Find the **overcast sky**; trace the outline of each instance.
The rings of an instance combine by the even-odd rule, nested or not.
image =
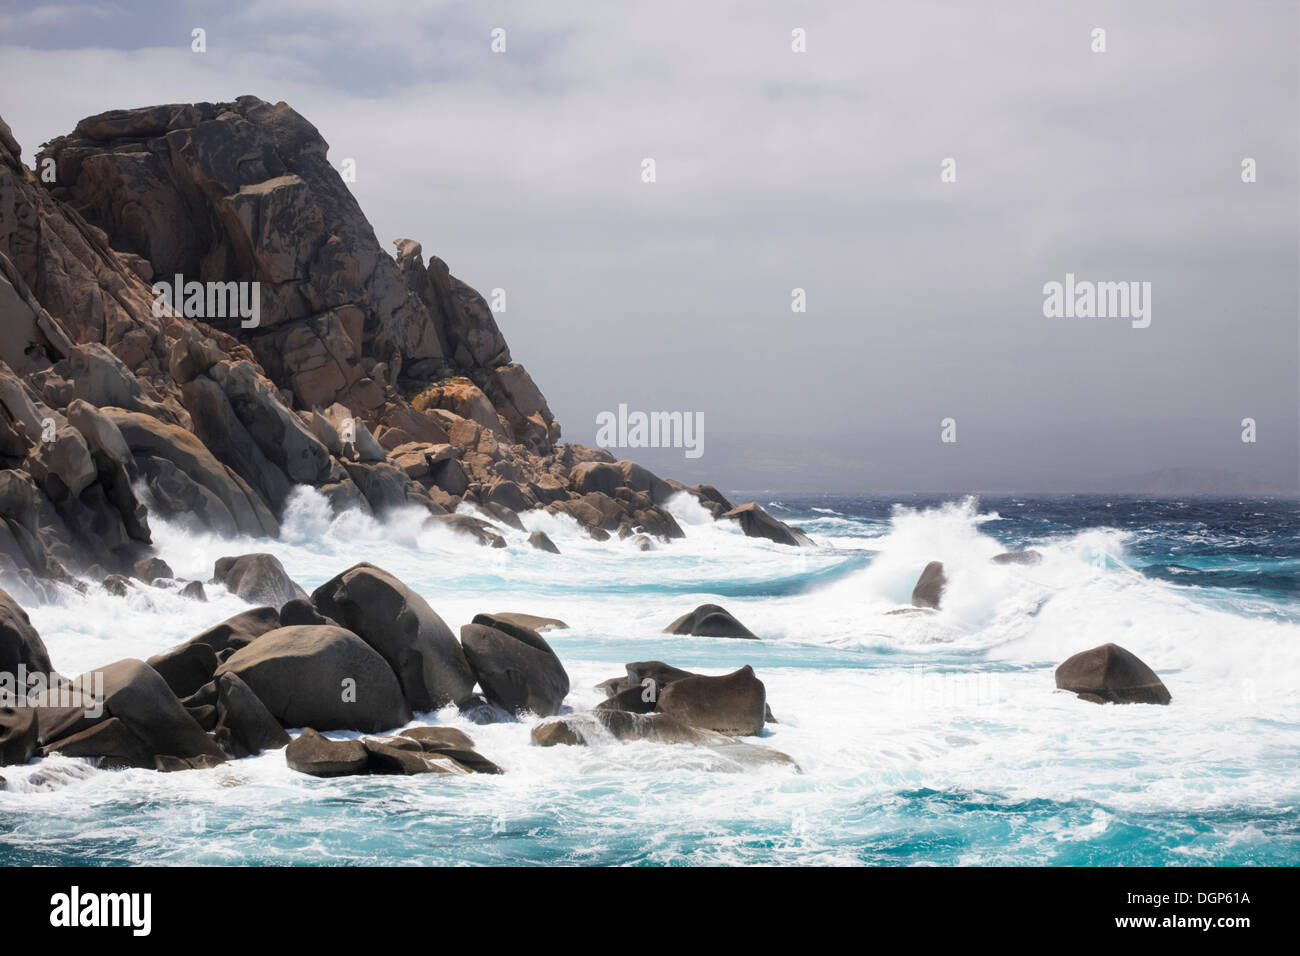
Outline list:
[[[478,290],[506,289],[507,311],[497,317],[515,355],[539,382],[568,439],[594,445],[597,413],[619,407],[704,413],[704,455],[626,451],[669,475],[750,490],[1074,490],[1165,467],[1226,469],[1297,488],[1300,395],[1297,2],[1059,3],[575,2],[189,2],[35,5],[0,0],[0,110],[31,161],[39,143],[106,109],[253,95],[290,103],[322,131],[333,161],[357,160],[356,194],[382,242],[414,237]],[[1135,329],[1127,318],[1045,318],[1043,286],[1070,273],[1083,280],[1151,282],[1151,325]],[[206,29],[207,53],[191,53],[192,28]],[[791,312],[792,289],[806,289],[807,313]],[[956,443],[940,442],[942,419],[956,420]],[[1242,183],[1243,158],[1256,160],[1258,182]],[[1240,441],[1245,417],[1257,420],[1257,442]],[[940,182],[941,162],[956,159],[956,182]],[[645,157],[656,161],[657,182],[641,182]],[[506,30],[506,53],[490,49],[495,27]],[[791,50],[794,29],[806,30],[806,53]],[[1106,53],[1092,52],[1096,27],[1106,29]]]

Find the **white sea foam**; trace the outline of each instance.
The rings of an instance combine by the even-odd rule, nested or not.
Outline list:
[[[217,556],[267,550],[308,590],[358,560],[372,561],[410,584],[456,629],[480,611],[516,610],[562,618],[571,629],[547,632],[573,679],[569,705],[580,710],[599,701],[594,685],[632,660],[656,659],[715,674],[753,663],[779,721],[759,743],[793,755],[804,774],[772,768],[725,775],[715,754],[649,744],[532,748],[526,723],[468,726],[452,711],[426,717],[464,727],[507,774],[464,781],[385,781],[376,798],[383,812],[444,817],[469,834],[494,825],[515,858],[529,858],[558,827],[570,858],[618,859],[631,840],[643,860],[737,862],[756,859],[743,834],[768,833],[764,860],[817,862],[861,860],[854,848],[895,834],[926,793],[982,794],[998,805],[1030,798],[1099,809],[1062,812],[993,847],[971,847],[961,859],[986,862],[1060,859],[1070,846],[1108,840],[1114,814],[1273,812],[1300,800],[1300,709],[1293,689],[1300,672],[1300,627],[1240,613],[1198,591],[1143,577],[1128,567],[1125,533],[1100,528],[1035,544],[1044,561],[1032,566],[990,564],[1004,546],[980,529],[993,518],[969,499],[926,510],[898,509],[887,523],[824,515],[808,523],[819,547],[798,550],[743,536],[732,522],[714,523],[689,496],[668,503],[688,537],[643,554],[620,541],[595,542],[567,516],[523,514],[526,529],[546,531],[563,553],[536,552],[519,530],[503,529],[507,549],[490,549],[441,528],[426,530],[417,511],[380,521],[357,513],[333,518],[317,492],[299,488],[285,512],[283,535],[276,541],[226,540],[152,520],[160,551],[180,576],[206,580]],[[217,586],[206,605],[143,587],[122,600],[100,592],[29,610],[59,669],[71,674],[121,657],[153,654],[245,607]],[[304,802],[376,783],[305,780],[289,771],[277,753],[209,772],[100,774],[57,780],[56,791],[95,792],[99,801],[168,800],[216,818],[261,813],[268,825]],[[1161,673],[1175,699],[1170,707],[1098,707],[1054,690],[1052,670],[1066,655],[1108,641],[1123,644]],[[665,624],[706,600],[725,604],[762,642],[664,636]],[[907,604],[920,569],[941,559],[949,581],[940,612],[886,614]],[[325,816],[312,840],[271,859],[348,857],[345,824]],[[34,767],[4,771],[19,792],[3,795],[75,817],[78,805],[28,781]],[[158,849],[164,858],[235,861],[248,850],[235,838],[185,850],[186,842]],[[411,857],[425,861],[458,859],[440,843]],[[1215,824],[1220,838],[1250,844],[1236,823]],[[1187,844],[1190,858],[1216,860],[1214,849]]]

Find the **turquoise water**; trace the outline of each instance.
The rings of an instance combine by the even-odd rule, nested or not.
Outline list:
[[[758,497],[774,514],[809,530],[819,547],[798,551],[747,538],[711,522],[690,500],[673,503],[688,538],[648,553],[588,539],[565,520],[526,514],[525,524],[547,531],[564,553],[534,552],[515,531],[500,552],[420,529],[418,520],[330,519],[320,499],[305,491],[296,498],[278,543],[226,542],[161,525],[156,532],[163,554],[180,575],[207,578],[217,555],[271,549],[308,590],[359,559],[381,565],[421,592],[454,629],[481,611],[515,610],[563,618],[571,628],[546,634],[573,679],[569,706],[585,710],[602,697],[593,687],[630,661],[652,659],[717,674],[750,663],[764,682],[778,722],[754,743],[790,754],[800,768],[739,766],[733,756],[698,747],[609,741],[585,747],[534,748],[527,722],[480,727],[462,724],[452,710],[418,719],[460,725],[505,772],[502,776],[314,779],[289,772],[280,753],[181,774],[100,771],[79,760],[55,759],[0,771],[0,860],[9,864],[197,863],[202,864],[866,864],[1235,865],[1300,863],[1300,619],[1295,502],[1157,502],[1056,499],[915,500]],[[227,594],[199,606],[162,591],[139,591],[124,601],[97,594],[30,610],[60,670],[69,673],[166,648],[244,606]],[[1130,647],[1162,676],[1175,698],[1169,707],[1097,707],[1054,690],[1052,670],[1064,657],[1108,640]],[[705,601],[724,603],[762,642],[666,636],[659,631],[676,616]],[[950,580],[942,611],[932,615],[887,615],[907,602],[918,572],[931,558],[944,560]],[[1046,556],[1033,567],[989,565],[992,554],[1028,545]]]

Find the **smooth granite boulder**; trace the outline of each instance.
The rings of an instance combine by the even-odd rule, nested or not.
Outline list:
[[[727,610],[715,604],[704,604],[677,619],[663,631],[669,634],[748,639],[760,639],[741,623]]]
[[[1078,694],[1079,698],[1098,703],[1137,703],[1167,705],[1171,700],[1171,694],[1153,670],[1130,651],[1113,643],[1109,643],[1072,655],[1055,670],[1056,687]]]
[[[229,658],[217,671],[217,677],[229,672],[241,678],[283,726],[335,730],[380,731],[407,723],[412,715],[394,672],[379,654],[355,634],[338,626],[305,625],[277,629],[264,634]]]
[[[397,675],[408,705],[416,712],[432,711],[465,698],[473,689],[475,678],[463,650],[446,624],[421,596],[381,569],[362,562],[323,584],[313,593],[312,602],[321,613],[351,630],[379,653]]]
[[[547,717],[557,712],[570,688],[569,678],[557,656],[544,639],[531,629],[497,619],[494,626],[483,623],[485,616],[481,615],[461,629],[462,643],[468,660],[488,701],[513,714],[528,712]]]
[[[223,585],[234,594],[252,604],[273,606],[277,609],[295,598],[306,599],[307,593],[290,578],[279,559],[268,553],[255,553],[229,557],[219,558],[215,563],[213,581]]]

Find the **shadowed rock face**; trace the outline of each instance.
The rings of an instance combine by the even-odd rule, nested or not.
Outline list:
[[[1166,705],[1171,702],[1171,695],[1163,683],[1150,667],[1129,651],[1111,642],[1073,655],[1060,665],[1055,672],[1056,687],[1076,693],[1083,699],[1098,703],[1140,703]]]

